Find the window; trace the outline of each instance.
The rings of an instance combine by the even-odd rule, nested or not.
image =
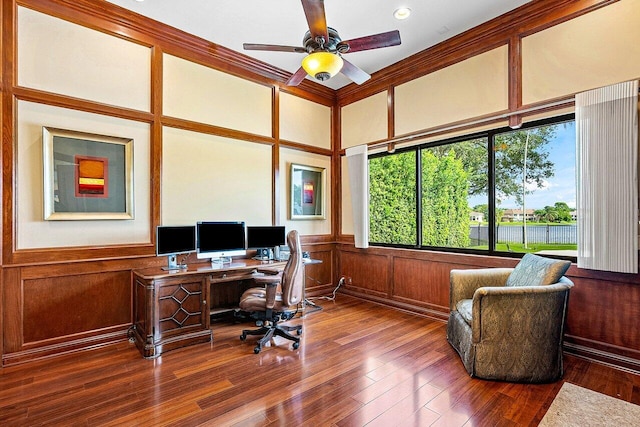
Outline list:
[[[575,170],[575,128],[572,116],[564,116],[555,120],[531,123],[518,130],[503,129],[401,149],[392,154],[384,153],[371,155],[369,159],[370,179],[370,242],[375,245],[439,249],[479,253],[540,252],[552,255],[574,256],[577,246],[575,200],[576,193]]]
[[[376,157],[369,160],[370,188],[370,242],[415,246],[417,242],[416,167],[416,151],[410,151],[387,156]]]

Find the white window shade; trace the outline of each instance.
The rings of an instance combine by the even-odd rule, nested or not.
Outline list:
[[[601,88],[576,95],[577,179],[578,184],[577,199],[578,221],[578,267],[615,272],[632,273],[638,272],[638,92],[638,81],[633,81]]]
[[[353,216],[355,248],[367,248],[369,245],[369,215],[368,154],[367,145],[361,145],[345,149],[348,163]]]

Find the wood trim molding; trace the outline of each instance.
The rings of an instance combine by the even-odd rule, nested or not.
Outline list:
[[[69,341],[65,341],[58,343],[48,345],[19,351],[6,354],[2,353],[2,366],[6,367],[36,360],[46,359],[55,356],[93,349],[110,345],[124,341],[127,337],[127,333],[130,325],[124,325],[111,331],[105,332],[98,335],[87,336]]]
[[[45,104],[53,106],[104,115],[136,121],[150,123],[155,119],[153,113],[109,105],[78,98],[52,93],[40,90],[22,87],[15,87],[13,90],[16,100]]]
[[[595,361],[599,363],[636,374],[640,376],[640,357],[637,358],[629,357],[615,353],[615,351],[625,350],[617,348],[601,343],[593,343],[595,342],[585,343],[584,341],[568,335],[566,335],[562,345],[565,352],[588,360]],[[606,349],[601,349],[597,347],[603,347]]]
[[[191,131],[206,134],[218,136],[227,138],[271,145],[275,144],[275,139],[270,136],[259,135],[228,128],[196,122],[188,120],[166,116],[162,116],[162,124],[166,126]]]
[[[309,153],[322,155],[327,156],[332,156],[333,152],[331,149],[322,148],[308,145],[297,142],[290,141],[281,139],[279,142],[280,147],[296,150],[304,151]]]
[[[395,134],[395,86],[390,86],[387,90],[387,113],[388,117],[387,122],[387,129],[388,127],[387,137],[390,139],[394,138]]]
[[[6,265],[11,259],[13,251],[15,227],[13,222],[14,210],[14,193],[13,189],[15,156],[14,149],[14,140],[15,130],[14,113],[16,101],[12,90],[14,85],[15,75],[16,54],[14,49],[15,41],[16,15],[12,0],[3,0],[2,5],[2,86],[2,105],[0,109],[2,113],[2,245],[2,264]]]
[[[163,109],[163,93],[162,88],[164,71],[162,57],[163,53],[160,48],[154,47],[151,53],[151,112],[153,115],[153,122],[151,123],[150,158],[150,196],[151,200],[150,213],[150,220],[151,230],[154,230],[157,226],[161,224],[161,180],[155,177],[161,177],[162,163],[163,139],[162,113]],[[155,233],[151,231],[151,243],[155,248]]]
[[[509,111],[516,111],[522,107],[522,41],[520,36],[512,36],[509,41],[508,50],[508,76],[509,94],[508,105]],[[521,127],[522,123],[522,115],[516,114],[509,117],[509,126],[514,129]]]

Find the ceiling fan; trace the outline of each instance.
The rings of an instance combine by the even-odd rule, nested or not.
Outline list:
[[[291,46],[244,43],[242,47],[246,50],[279,51],[284,52],[305,53],[309,54],[302,60],[302,65],[289,79],[286,83],[289,86],[297,86],[303,81],[307,74],[320,81],[324,81],[341,72],[357,84],[362,84],[372,76],[343,58],[342,54],[399,45],[401,44],[400,34],[398,30],[343,41],[336,30],[327,26],[324,7],[324,0],[301,0],[309,28],[303,39],[303,46]]]

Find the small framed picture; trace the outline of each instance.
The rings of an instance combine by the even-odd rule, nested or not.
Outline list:
[[[99,135],[47,127],[43,127],[44,220],[100,220],[133,219],[133,139]]]
[[[299,219],[325,219],[325,200],[326,170],[323,168],[295,164],[291,164],[291,174],[290,178],[291,182],[290,201],[291,208],[290,219],[294,220]]]

